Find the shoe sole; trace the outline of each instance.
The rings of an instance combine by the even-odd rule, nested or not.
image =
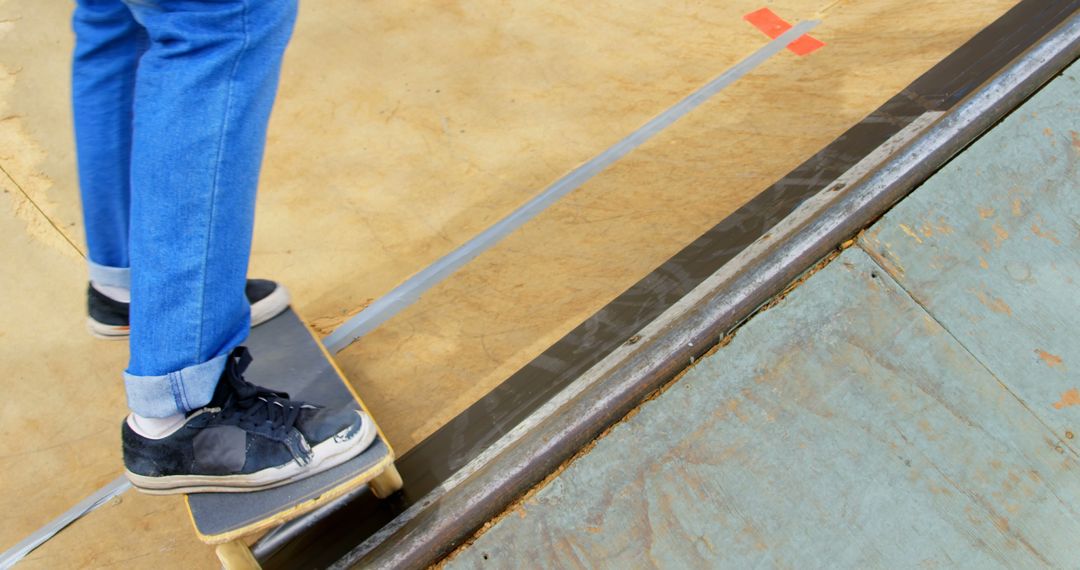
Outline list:
[[[130,335],[130,326],[126,325],[121,326],[117,325],[109,325],[96,321],[91,317],[87,317],[87,327],[91,335],[97,338],[105,340],[126,340]]]
[[[264,323],[280,314],[289,307],[291,300],[290,295],[285,287],[279,284],[270,295],[251,305],[251,326],[254,327]],[[105,324],[88,317],[87,322],[87,327],[91,335],[99,339],[116,341],[127,339],[130,335],[130,325],[111,325]]]
[[[312,448],[312,459],[306,466],[299,466],[295,461],[249,474],[215,476],[207,475],[179,475],[159,477],[148,477],[125,470],[125,475],[135,488],[144,494],[161,495],[212,492],[248,492],[269,489],[304,479],[337,466],[355,457],[370,447],[378,433],[374,424],[365,413],[357,411],[362,423],[358,433],[347,436],[353,425],[345,429]]]
[[[291,300],[288,290],[283,286],[278,284],[271,294],[251,305],[251,326],[255,327],[279,315],[289,307]]]

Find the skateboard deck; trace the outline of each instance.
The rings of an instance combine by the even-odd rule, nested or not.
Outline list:
[[[205,543],[218,545],[217,552],[227,569],[259,567],[242,538],[254,533],[275,527],[325,504],[367,483],[377,497],[385,497],[399,489],[402,483],[394,465],[394,454],[380,429],[373,444],[358,456],[340,465],[308,478],[271,489],[242,493],[200,493],[186,495],[186,503],[198,537]],[[374,420],[314,333],[290,307],[283,313],[253,329],[246,344],[254,359],[244,375],[248,381],[273,390],[287,392],[291,398],[330,407],[347,406],[363,411]]]

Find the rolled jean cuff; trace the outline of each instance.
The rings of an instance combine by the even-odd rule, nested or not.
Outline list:
[[[224,354],[208,361],[160,376],[136,376],[125,372],[124,377],[129,409],[138,415],[151,418],[162,418],[199,409],[210,402],[225,365],[228,354]]]
[[[127,289],[131,289],[130,268],[112,267],[98,264],[88,260],[87,261],[89,268],[89,279],[96,284]]]

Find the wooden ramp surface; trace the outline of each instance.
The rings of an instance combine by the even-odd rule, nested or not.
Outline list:
[[[669,3],[463,0],[424,3],[305,1],[284,69],[260,190],[252,274],[282,280],[322,333],[540,192],[543,188],[765,44],[769,39],[742,18],[763,5],[756,1]],[[822,20],[812,34],[827,46],[809,55],[780,54],[526,226],[425,296],[420,302],[337,356],[397,451],[409,450],[695,238],[843,133],[1019,1],[947,2],[788,0],[767,5],[788,21]],[[5,308],[0,327],[5,402],[0,409],[0,550],[10,547],[121,473],[117,425],[125,412],[120,373],[126,360],[126,346],[92,340],[83,333],[84,249],[75,174],[68,96],[71,4],[30,0],[0,0],[0,254],[13,269],[0,275],[0,292],[19,301]],[[162,568],[212,565],[214,557],[193,538],[179,501],[126,494],[69,527],[30,557],[27,567],[83,567],[130,564]]]
[[[784,302],[752,319],[726,347],[703,359],[661,396],[647,404],[450,561],[448,568],[584,567],[1077,568],[1080,527],[1080,465],[1075,434],[1080,426],[1080,346],[1075,342],[1080,318],[1080,66],[1076,64],[889,213],[859,242],[793,292]]]

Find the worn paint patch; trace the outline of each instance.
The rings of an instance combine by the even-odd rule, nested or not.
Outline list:
[[[1076,405],[1080,405],[1080,389],[1073,388],[1061,394],[1061,399],[1057,402],[1053,404],[1054,408],[1059,410]]]
[[[992,228],[996,236],[995,242],[999,245],[1003,242],[1008,239],[1010,235],[1008,231],[1004,229],[1001,225],[995,223]],[[1015,204],[1013,214],[1017,216],[1015,206]]]
[[[997,313],[1003,314],[1008,316],[1012,316],[1012,309],[1003,299],[997,298],[984,291],[970,290],[978,299],[980,303]]]
[[[1057,245],[1060,245],[1060,241],[1052,231],[1042,230],[1039,225],[1033,223],[1031,226],[1031,230],[1034,235],[1041,238],[1046,239]]]
[[[947,223],[943,217],[939,217],[936,223],[934,222],[928,222],[921,224],[919,229],[923,236],[927,238],[933,237],[936,235],[948,235],[954,232],[953,228]]]
[[[1063,366],[1063,360],[1060,356],[1038,349],[1034,351],[1040,359],[1050,367]]]
[[[900,229],[907,235],[915,239],[917,243],[923,243],[922,238],[914,231],[908,226],[904,224],[899,224]]]

